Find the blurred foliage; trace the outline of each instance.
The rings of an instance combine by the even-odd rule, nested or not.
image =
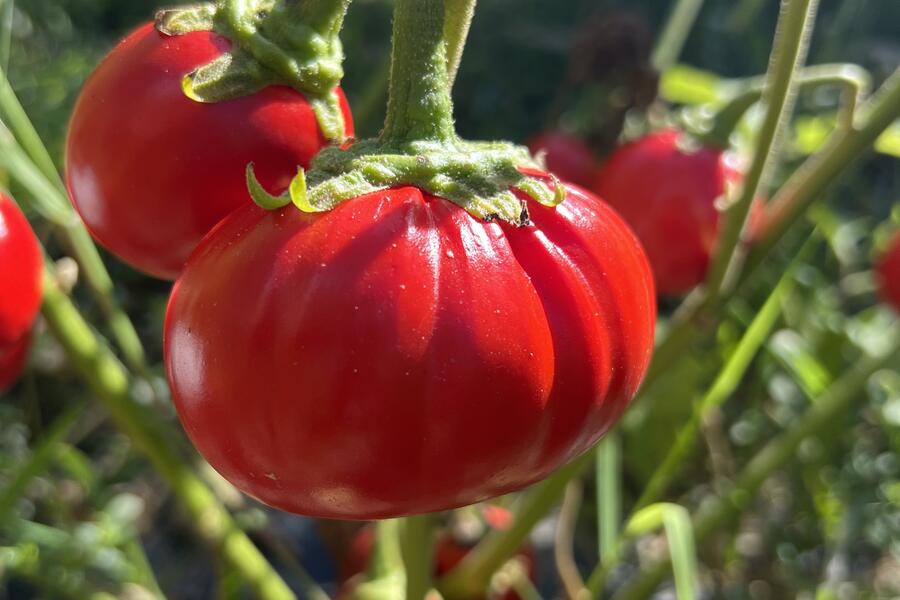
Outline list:
[[[157,597],[159,588],[176,598],[241,597],[242,586],[196,542],[159,481],[71,377],[58,346],[41,335],[26,379],[0,403],[0,485],[7,493],[17,481],[23,486],[6,507],[0,490],[0,596],[18,598]],[[876,305],[870,267],[893,208],[895,227],[900,226],[900,176],[895,158],[880,154],[830,189],[829,200],[780,248],[781,253],[732,304],[707,352],[660,382],[644,412],[629,414],[625,427],[626,503],[634,500],[674,435],[671,423],[682,420],[737,341],[780,275],[780,270],[815,224],[823,237],[813,257],[796,273],[797,287],[783,305],[781,324],[737,392],[704,427],[704,442],[671,498],[690,507],[732,475],[769,439],[785,428],[860,355],[881,345],[889,313]],[[742,517],[737,536],[725,535],[700,550],[704,589],[714,598],[884,598],[900,596],[900,373],[888,370],[871,379],[866,400],[831,431],[805,443],[796,463],[770,480]],[[467,138],[524,140],[548,126],[586,131],[599,154],[609,150],[623,128],[628,131],[631,107],[650,107],[656,93],[656,75],[646,65],[653,39],[668,11],[668,3],[651,0],[481,0],[454,93],[459,129]],[[61,162],[67,118],[85,76],[117,39],[146,19],[163,3],[132,0],[19,0],[15,13],[9,78],[57,161]],[[722,80],[757,75],[766,69],[778,2],[759,0],[708,0],[680,60],[685,67],[662,78],[662,96],[683,105],[721,101],[716,88]],[[900,63],[900,3],[895,0],[823,0],[808,63],[855,62],[870,71],[876,84]],[[331,557],[339,553],[353,527],[315,523],[262,509],[205,469],[204,473],[292,584],[300,579],[299,562],[327,585],[335,579]],[[377,133],[384,112],[391,1],[355,0],[345,24],[346,87],[362,136]],[[168,285],[142,277],[109,258],[123,303],[138,325],[155,365],[160,360],[160,332]],[[824,140],[836,107],[835,94],[824,93],[802,98],[794,142],[783,148],[786,168],[775,176],[776,183]],[[576,533],[577,558],[586,572],[596,563],[593,502],[585,501]],[[177,427],[171,407],[148,389],[141,396]],[[654,104],[651,121],[682,118],[684,114],[663,112]],[[897,155],[897,127],[879,149]],[[553,577],[544,577],[540,587],[549,596],[557,589]],[[653,554],[656,537],[648,536],[638,553]],[[41,445],[54,430],[63,441],[48,448]],[[613,586],[637,564],[631,560],[612,581]],[[87,297],[78,299],[89,314],[97,309]],[[752,136],[754,114],[749,114],[745,130]],[[52,243],[45,228],[38,226],[40,236]],[[157,388],[165,388],[157,365]],[[83,412],[66,411],[84,402]]]

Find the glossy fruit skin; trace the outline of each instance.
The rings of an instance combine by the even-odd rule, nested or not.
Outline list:
[[[879,295],[883,301],[892,307],[895,311],[900,312],[900,232],[893,237],[893,238],[884,254],[880,258],[876,266],[876,275]]]
[[[17,379],[24,365],[30,338],[30,332],[41,303],[42,293],[42,256],[38,241],[26,218],[12,200],[0,194],[0,390],[7,388]]]
[[[676,129],[665,129],[624,144],[612,153],[596,174],[591,189],[617,210],[633,229],[644,246],[652,267],[658,293],[664,297],[683,294],[704,280],[714,251],[719,230],[720,214],[715,201],[724,195],[727,185],[741,183],[743,175],[733,164],[731,155],[715,148],[702,147],[694,151],[684,150],[679,140],[684,135]],[[761,205],[755,204],[751,224],[759,218]]]
[[[285,190],[300,165],[307,168],[313,156],[326,144],[310,104],[301,94],[285,86],[270,86],[250,96],[205,105],[185,97],[180,84],[184,75],[221,55],[231,47],[229,41],[208,31],[169,37],[158,32],[148,23],[119,43],[95,70],[86,83],[74,109],[67,140],[66,173],[70,198],[94,236],[104,247],[139,270],[163,279],[175,279],[190,253],[211,228],[234,209],[250,201],[245,182],[245,166],[254,161],[260,182],[275,194]],[[353,133],[351,115],[342,91],[338,89],[349,136]]]
[[[253,206],[232,213],[201,243],[176,284],[167,311],[164,341],[165,361],[176,408],[190,438],[209,462],[238,488],[268,504],[287,511],[324,518],[371,519],[434,511],[466,505],[530,485],[591,447],[617,420],[638,388],[650,358],[655,320],[655,300],[650,268],[635,236],[608,206],[577,188],[568,188],[567,198],[556,210],[527,201],[533,224],[522,228],[476,219],[454,204],[409,186],[354,198],[325,213],[305,214],[290,206],[270,213]]]
[[[359,574],[364,573],[368,566],[375,546],[375,528],[370,525],[364,525],[357,533],[339,564],[338,583],[342,586],[337,598],[351,598],[354,582],[350,579]],[[447,532],[441,532],[436,537],[433,553],[434,566],[433,577],[441,577],[460,564],[467,554],[474,548],[475,544],[467,544],[455,539]],[[531,582],[537,582],[536,557],[533,548],[529,545],[524,545],[516,556],[525,563]],[[511,590],[499,597],[503,600],[519,600],[520,596]]]
[[[548,170],[567,182],[586,187],[590,185],[596,170],[597,162],[593,153],[587,145],[575,136],[557,131],[547,131],[536,136],[527,143],[532,154],[544,153],[546,165]]]

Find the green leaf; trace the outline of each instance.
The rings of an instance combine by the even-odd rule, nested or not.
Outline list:
[[[692,105],[715,103],[722,99],[722,87],[723,79],[714,73],[685,65],[677,65],[665,71],[661,76],[660,83],[660,94],[667,100],[674,103]]]

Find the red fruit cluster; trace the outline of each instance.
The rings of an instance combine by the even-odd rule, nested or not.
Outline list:
[[[12,385],[20,375],[25,363],[30,342],[32,326],[41,303],[42,267],[42,257],[38,242],[27,220],[12,200],[0,194],[0,281],[2,288],[0,295],[0,392]]]
[[[181,84],[183,76],[230,50],[229,41],[211,32],[195,32],[177,36],[164,36],[148,23],[124,39],[100,64],[87,81],[75,107],[68,134],[66,164],[67,184],[71,199],[93,236],[108,250],[141,271],[163,279],[175,279],[198,242],[217,223],[235,209],[251,202],[245,183],[245,168],[255,162],[258,179],[273,193],[282,193],[300,166],[307,168],[314,155],[327,144],[308,100],[298,92],[285,86],[270,86],[250,96],[214,103],[198,103],[185,96]],[[343,93],[339,90],[348,135],[352,135],[352,120]]]

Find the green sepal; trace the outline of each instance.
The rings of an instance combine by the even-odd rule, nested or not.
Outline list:
[[[275,210],[290,204],[291,200],[290,197],[282,196],[277,196],[269,193],[260,183],[255,175],[253,163],[249,163],[246,169],[246,180],[249,193],[252,199],[257,205],[266,210]]]
[[[237,3],[223,0],[216,3],[204,3],[159,11],[156,16],[156,28],[161,34],[175,36],[198,31],[214,31],[232,42],[231,50],[188,74],[182,81],[183,92],[192,100],[207,103],[220,102],[251,95],[268,86],[281,84],[291,87],[304,95],[310,103],[325,139],[342,144],[346,139],[344,116],[335,90],[343,76],[343,52],[338,32],[347,2],[336,4],[322,13],[304,13],[308,3],[280,3],[273,0],[247,0]]]
[[[213,61],[196,69],[182,79],[182,89],[187,97],[197,102],[213,103],[250,95],[276,82],[277,78],[268,72],[254,60],[239,52],[225,53]]]
[[[155,20],[156,29],[161,33],[171,36],[175,36],[197,31],[209,31],[215,28],[215,19],[218,9],[214,3],[199,3],[182,7],[160,10],[156,13]]]
[[[322,150],[313,161],[313,167],[308,173],[301,170],[286,193],[274,201],[255,181],[251,183],[251,194],[260,206],[270,205],[277,209],[291,202],[303,212],[324,212],[356,197],[402,185],[412,185],[430,194],[453,202],[474,216],[487,221],[500,220],[519,226],[527,225],[530,221],[527,206],[515,190],[544,205],[554,207],[565,199],[565,187],[552,174],[550,186],[530,175],[521,172],[519,168],[537,168],[526,149],[503,143],[466,142],[458,140],[449,146],[441,142],[415,142],[393,147],[385,147],[376,141],[360,142],[348,149],[330,148]]]

